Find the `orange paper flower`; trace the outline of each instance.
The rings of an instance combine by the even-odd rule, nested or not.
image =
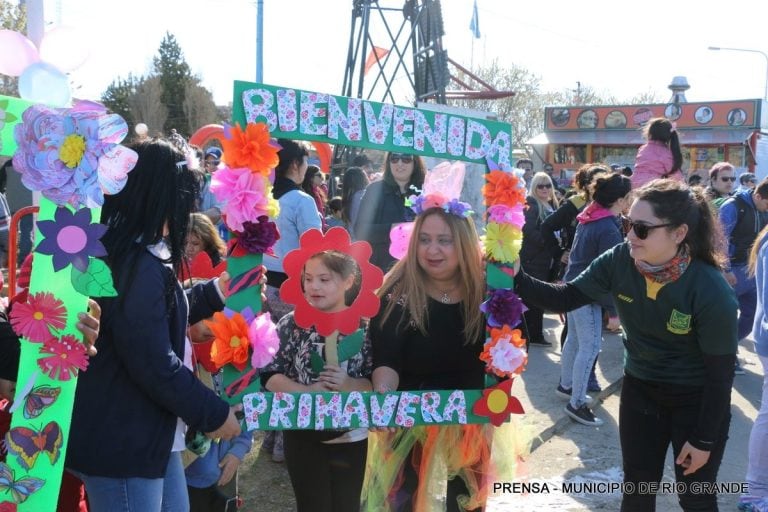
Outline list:
[[[479,358],[487,364],[487,371],[491,372],[500,377],[511,377],[522,372],[527,361],[527,354],[524,348],[526,341],[522,338],[520,329],[512,329],[505,324],[501,329],[495,328],[491,328],[491,340],[485,343],[483,351]]]
[[[506,172],[499,170],[493,170],[485,175],[487,182],[483,187],[483,192],[486,206],[499,205],[513,206],[525,203],[526,192],[524,188],[520,187],[518,178],[511,173]]]
[[[222,141],[224,152],[224,160],[230,168],[240,168],[247,167],[253,172],[268,176],[271,169],[277,166],[280,147],[271,142],[269,131],[265,123],[248,123],[244,131],[237,125],[229,127],[229,136]]]
[[[242,314],[229,311],[229,316],[223,312],[214,313],[212,321],[205,320],[205,324],[211,329],[215,337],[211,349],[211,359],[217,370],[230,363],[241,372],[247,367],[250,342],[248,335],[248,325]]]

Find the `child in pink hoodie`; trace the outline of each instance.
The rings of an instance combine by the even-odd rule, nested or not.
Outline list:
[[[655,179],[662,178],[671,178],[683,181],[684,177],[681,168],[683,160],[677,132],[672,122],[665,118],[656,118],[649,120],[642,135],[649,141],[640,147],[636,158],[634,171],[631,179],[633,188],[638,188]]]

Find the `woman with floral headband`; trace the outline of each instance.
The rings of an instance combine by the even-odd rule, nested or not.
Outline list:
[[[484,363],[479,359],[485,339],[485,320],[480,308],[485,293],[484,266],[477,235],[467,204],[427,195],[414,200],[414,210],[418,213],[406,254],[387,274],[378,294],[381,299],[381,309],[371,322],[370,333],[373,348],[374,370],[372,378],[374,391],[385,392],[396,390],[477,389],[484,388]],[[447,492],[446,510],[452,511],[481,509],[484,505],[486,493],[482,484],[485,465],[488,461],[490,446],[488,432],[478,424],[437,427],[416,427],[376,436],[369,460],[386,460],[387,464],[375,464],[370,467],[366,503],[369,510],[427,510],[430,493],[427,489],[434,468],[444,462],[448,470],[448,482],[440,484]],[[387,454],[381,459],[375,454],[378,448]]]
[[[395,153],[389,153],[386,158],[383,179],[368,185],[361,201],[361,205],[354,231],[356,239],[368,241],[371,245],[373,250],[371,262],[386,272],[396,260],[390,254],[390,232],[394,224],[413,221],[413,213],[405,204],[405,199],[414,193],[414,189],[421,189],[425,176],[425,169],[422,159],[418,156]]]
[[[655,494],[641,493],[639,483],[660,482],[669,445],[673,448],[676,479],[682,483],[679,501],[684,510],[717,510],[717,494],[695,492],[698,483],[714,484],[725,448],[730,422],[730,400],[737,341],[737,301],[721,270],[726,256],[720,252],[720,227],[700,189],[690,189],[678,180],[653,180],[637,191],[626,221],[630,226],[626,241],[603,253],[574,279],[562,285],[549,284],[530,277],[523,270],[515,276],[515,291],[526,301],[554,311],[572,311],[593,302],[607,292],[613,297],[625,332],[625,374],[622,386],[619,425],[625,483],[633,483],[635,492],[625,488],[621,511],[655,510]]]

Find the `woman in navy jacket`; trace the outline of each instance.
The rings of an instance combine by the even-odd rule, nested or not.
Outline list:
[[[78,380],[66,466],[85,482],[92,511],[151,511],[188,509],[185,480],[179,451],[172,452],[173,445],[183,441],[183,421],[191,429],[208,433],[212,437],[230,439],[241,432],[238,422],[227,404],[201,383],[183,363],[186,330],[189,320],[196,322],[224,306],[214,281],[193,288],[188,302],[176,277],[183,260],[189,220],[198,191],[198,184],[181,151],[164,141],[152,140],[139,143],[134,148],[139,156],[136,166],[129,174],[126,186],[119,194],[105,198],[101,221],[109,227],[103,238],[118,297],[101,300],[102,316],[97,355],[91,358],[88,370]]]

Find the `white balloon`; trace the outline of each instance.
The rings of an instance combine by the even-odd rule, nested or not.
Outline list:
[[[52,64],[65,73],[73,70],[79,67],[88,59],[90,52],[85,35],[79,31],[71,27],[59,26],[47,32],[43,38],[40,45],[40,54],[41,60]]]
[[[134,130],[137,135],[141,137],[143,137],[147,135],[148,131],[148,126],[144,123],[139,123],[135,126]]]

